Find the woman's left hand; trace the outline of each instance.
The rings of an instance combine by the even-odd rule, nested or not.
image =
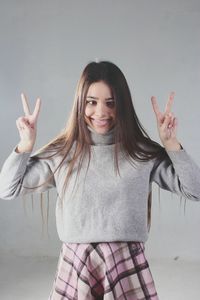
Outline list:
[[[168,99],[164,113],[160,112],[157,101],[155,96],[151,96],[151,100],[154,112],[156,116],[158,130],[161,141],[164,147],[168,150],[176,151],[181,149],[181,146],[177,139],[176,135],[177,131],[177,119],[171,111],[172,104],[173,104],[175,92],[171,92]]]

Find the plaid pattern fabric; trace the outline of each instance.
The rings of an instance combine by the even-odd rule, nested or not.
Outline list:
[[[63,243],[60,255],[54,283],[49,300],[98,300],[102,299],[107,300],[158,300],[158,296],[155,287],[149,266],[144,254],[144,247],[143,243],[135,242],[100,242],[102,243],[81,244],[71,243],[69,244]]]

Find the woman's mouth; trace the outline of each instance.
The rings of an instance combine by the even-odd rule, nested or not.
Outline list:
[[[101,127],[108,125],[110,123],[110,119],[101,119],[103,120],[95,119],[91,118],[93,124],[94,124],[98,126],[103,126]]]

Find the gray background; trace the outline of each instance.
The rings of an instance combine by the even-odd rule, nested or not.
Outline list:
[[[0,160],[1,166],[20,138],[14,121],[23,114],[20,96],[21,91],[26,93],[33,109],[36,97],[41,96],[42,106],[38,124],[38,136],[35,150],[49,141],[64,127],[73,102],[75,88],[82,70],[89,61],[99,59],[111,60],[119,66],[125,75],[129,84],[138,116],[152,138],[159,142],[155,118],[151,105],[150,96],[157,95],[161,110],[164,109],[169,91],[176,91],[174,111],[179,120],[178,137],[182,144],[200,166],[199,118],[200,114],[200,29],[200,0],[179,0],[161,1],[157,0],[119,1],[109,0],[99,1],[37,0],[33,1],[27,0],[6,1],[0,0],[0,131],[1,143]],[[154,193],[152,225],[149,239],[146,246],[148,255],[152,258],[167,258],[200,261],[200,203],[187,201],[184,211],[184,201],[180,202],[177,196],[161,191],[159,203],[158,188],[154,185]],[[34,196],[34,208],[30,197],[8,201],[0,201],[0,253],[28,256],[58,256],[61,243],[57,235],[55,221],[55,193],[53,190],[50,194],[49,236],[42,226],[39,197]]]

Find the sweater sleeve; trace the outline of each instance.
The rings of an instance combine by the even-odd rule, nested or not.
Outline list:
[[[175,193],[185,198],[193,200],[200,200],[200,169],[197,165],[184,149],[177,151],[166,151],[167,154],[165,159],[160,161],[155,160],[154,166],[151,173],[151,180],[157,183],[160,187],[164,189]]]
[[[43,192],[55,186],[55,182],[53,174],[51,169],[50,164],[48,159],[39,159],[36,154],[32,156],[30,152],[22,153],[17,153],[14,149],[8,157],[4,163],[0,173],[0,198],[6,200],[10,200],[15,198],[20,195],[24,195],[28,193],[38,192]],[[45,182],[47,182],[43,185],[40,185]],[[47,181],[50,177],[51,175],[51,179]]]

